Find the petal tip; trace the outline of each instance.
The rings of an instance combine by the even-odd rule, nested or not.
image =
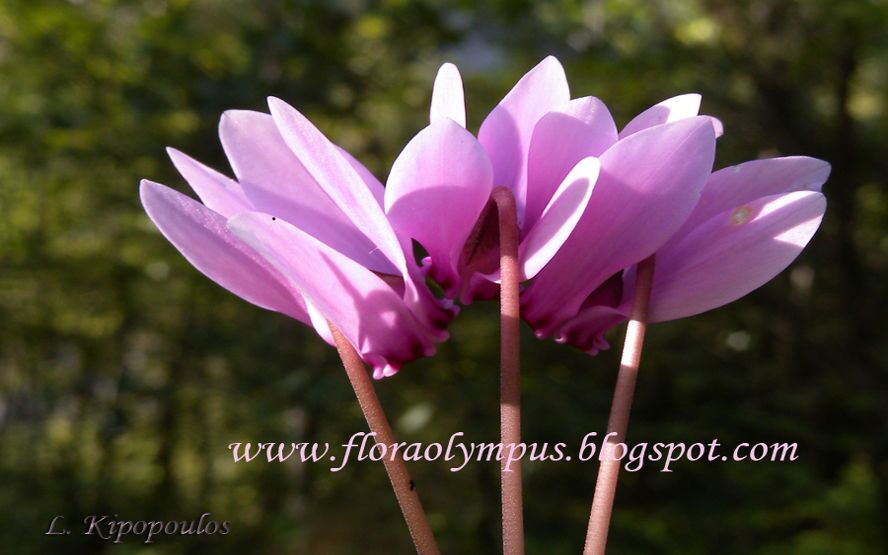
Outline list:
[[[447,73],[452,74],[459,75],[459,71],[457,66],[451,62],[445,62],[438,68],[438,74]]]
[[[549,65],[555,67],[564,68],[560,61],[555,55],[549,54],[542,59],[539,65],[543,65],[544,64]]]
[[[557,77],[563,78],[566,82],[566,72],[562,64],[558,58],[550,54],[545,57],[534,69],[540,69],[549,72],[555,73]]]
[[[266,97],[266,102],[272,114],[274,114],[276,110],[292,108],[288,103],[278,97],[270,95]]]
[[[396,375],[400,369],[389,363],[381,363],[383,364],[373,365],[373,371],[372,376],[374,380],[379,380]]]
[[[143,205],[147,202],[150,202],[151,198],[156,195],[162,194],[164,188],[167,188],[163,185],[147,179],[141,179],[139,183],[139,192]]]

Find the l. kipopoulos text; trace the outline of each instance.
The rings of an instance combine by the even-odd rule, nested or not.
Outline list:
[[[551,443],[545,442],[506,444],[463,441],[464,433],[459,431],[451,435],[446,442],[416,443],[401,442],[390,444],[376,443],[374,433],[356,432],[343,444],[307,442],[237,442],[227,445],[235,463],[265,462],[270,463],[313,463],[328,464],[330,472],[339,472],[353,462],[377,462],[387,459],[402,458],[407,461],[444,461],[451,472],[462,471],[469,463],[480,462],[505,461],[504,469],[511,472],[513,463],[524,460],[543,463],[602,461],[607,457],[622,461],[625,471],[635,472],[650,464],[662,472],[672,472],[674,464],[682,461],[701,462],[792,462],[798,459],[798,444],[783,442],[741,442],[732,447],[723,446],[717,439],[706,442],[643,442],[629,444],[617,441],[614,432],[601,436],[596,432],[587,433],[578,444],[572,447],[565,442]],[[612,449],[602,449],[605,444],[612,444]]]

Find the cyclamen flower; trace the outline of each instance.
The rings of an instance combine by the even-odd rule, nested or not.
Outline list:
[[[821,160],[805,157],[787,157],[752,161],[720,170],[712,174],[705,184],[700,201],[681,229],[656,251],[656,261],[647,322],[654,323],[692,316],[727,304],[742,297],[768,282],[794,261],[817,231],[826,209],[826,200],[820,191],[830,172],[829,164]],[[631,267],[608,280],[587,298],[581,310],[560,327],[558,340],[572,344],[593,354],[608,346],[603,337],[608,329],[628,319],[634,292],[635,267]]]
[[[333,341],[327,320],[333,323],[374,369],[374,378],[393,375],[407,361],[434,353],[434,344],[447,338],[446,325],[455,313],[452,303],[438,301],[428,289],[411,254],[410,241],[397,235],[385,216],[382,205],[384,187],[364,166],[321,134],[303,115],[277,98],[269,98],[270,114],[248,111],[228,111],[220,122],[220,137],[237,182],[170,148],[169,153],[175,166],[204,203],[202,204],[163,185],[143,180],[139,191],[147,213],[167,239],[199,270],[226,289],[257,306],[282,313],[311,326],[331,345]]]
[[[449,63],[442,66],[435,81],[429,125],[408,144],[393,165],[385,191],[385,211],[397,233],[415,239],[430,255],[423,260],[423,271],[444,288],[446,296],[467,301],[495,296],[499,250],[496,209],[490,199],[494,186],[508,187],[515,197],[520,231],[520,259],[523,278],[530,279],[552,258],[570,234],[586,207],[600,167],[596,158],[608,145],[610,137],[616,138],[616,130],[604,105],[595,98],[583,98],[571,102],[564,70],[556,59],[549,56],[524,76],[485,119],[476,138],[465,128],[465,109],[462,82],[457,68]],[[574,126],[563,121],[575,116],[594,131],[594,140],[577,146],[572,135]],[[579,155],[570,165],[563,163],[565,150]]]
[[[609,347],[603,336],[608,329],[628,319],[634,290],[634,265],[656,253],[656,267],[647,321],[658,322],[699,314],[738,299],[772,279],[798,256],[818,227],[825,210],[825,198],[818,192],[829,174],[829,165],[817,159],[800,157],[759,160],[710,173],[714,152],[715,133],[722,131],[719,122],[698,117],[699,95],[687,95],[671,99],[642,113],[623,129],[617,142],[601,155],[601,173],[587,210],[560,251],[522,294],[522,314],[541,337],[551,336],[593,354]]]

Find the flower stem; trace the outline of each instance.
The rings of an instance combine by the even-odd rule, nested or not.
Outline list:
[[[520,318],[519,292],[520,272],[518,261],[518,235],[516,203],[511,190],[498,186],[492,193],[492,197],[498,208],[499,228],[501,284],[500,301],[501,331],[501,397],[500,408],[502,457],[501,468],[503,541],[503,555],[524,555],[524,544],[522,488],[521,460],[512,460],[509,454],[514,447],[521,443],[520,413]]]
[[[600,462],[585,543],[584,555],[603,555],[605,551],[609,527],[621,463],[613,457],[616,444],[624,441],[633,399],[646,328],[646,324],[654,271],[654,257],[652,256],[639,263],[637,270],[635,292],[618,375],[608,423],[608,434],[600,456]]]
[[[370,429],[374,433],[376,443],[391,445],[396,442],[392,429],[385,415],[370,378],[361,359],[355,349],[334,325],[328,322],[333,337],[344,367]],[[418,495],[416,486],[409,474],[403,459],[399,457],[383,457],[384,466],[407,524],[418,555],[436,555],[440,553]]]

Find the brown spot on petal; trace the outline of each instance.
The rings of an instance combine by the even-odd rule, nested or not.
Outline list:
[[[747,222],[751,218],[752,212],[752,208],[744,205],[739,207],[735,209],[731,216],[731,220],[732,224],[737,225],[741,225]]]

